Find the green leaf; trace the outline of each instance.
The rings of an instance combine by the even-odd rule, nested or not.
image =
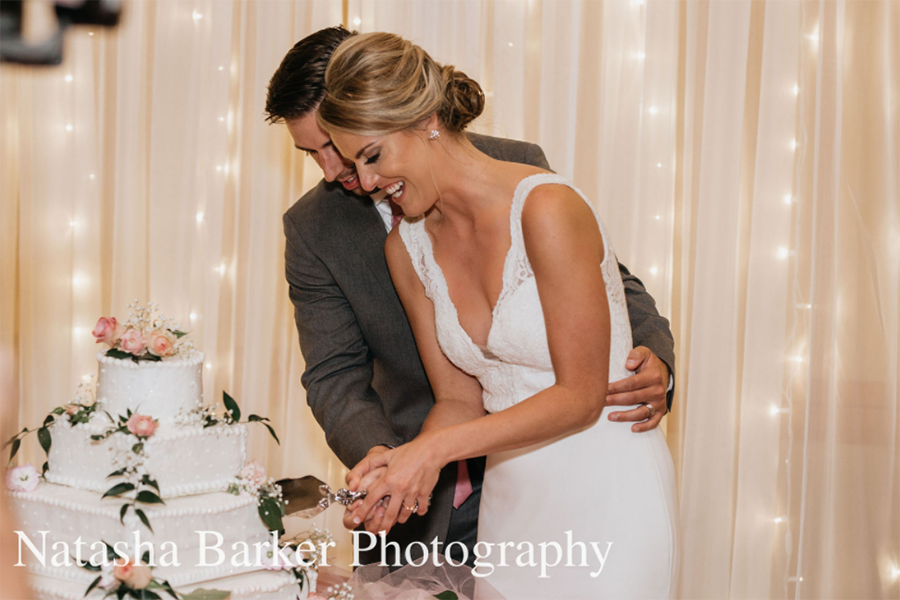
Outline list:
[[[142,483],[146,485],[150,486],[156,489],[157,493],[159,493],[159,488],[158,484],[155,480],[151,479],[149,475],[144,474],[142,478]]]
[[[44,451],[48,454],[51,447],[52,441],[51,435],[47,427],[41,427],[37,433],[40,444]]]
[[[42,476],[46,474],[46,473],[49,469],[49,462],[47,461],[46,460],[44,464],[43,462],[42,471]]]
[[[118,349],[112,348],[106,352],[106,356],[118,359],[131,359],[135,357],[131,354]]]
[[[128,589],[123,586],[119,586],[115,591],[118,600],[122,600],[128,592]]]
[[[55,407],[51,412],[56,415],[61,415],[65,413],[66,412],[64,407]]]
[[[273,428],[267,423],[263,423],[270,433],[275,440],[278,445],[280,445],[280,441],[275,432]]]
[[[148,490],[144,490],[139,492],[135,501],[150,504],[165,504],[163,500],[156,494]]]
[[[102,578],[102,575],[98,576],[97,576],[89,586],[86,591],[84,595],[85,597],[89,595],[94,588],[98,585]],[[99,571],[99,566],[98,569]]]
[[[119,557],[114,548],[104,541],[101,542],[105,545],[107,557],[107,561],[114,561]]]
[[[20,447],[21,443],[20,439],[15,439],[12,443],[12,447],[10,451],[9,462],[11,462],[17,453]]]
[[[135,488],[134,484],[125,482],[116,485],[111,488],[103,495],[101,499],[110,496],[118,496],[126,492],[134,490]]]
[[[122,415],[119,415],[119,419],[121,423],[127,423],[128,418]]]
[[[93,434],[92,436],[91,434],[91,439],[95,441],[100,441],[105,440],[107,436],[103,434]]]
[[[261,417],[257,415],[253,414],[251,414],[248,418],[248,422],[265,422],[270,421],[270,419],[266,417]]]
[[[183,331],[177,330],[168,330],[179,339],[184,336],[188,335],[188,333]]]
[[[122,505],[120,512],[120,523],[124,524],[124,517],[126,514],[128,509],[131,505],[127,503],[126,503]]]
[[[141,560],[144,565],[150,565],[150,554],[149,550],[145,551],[141,558]]]
[[[161,357],[152,354],[148,352],[147,354],[134,358],[135,362],[143,361],[158,362],[162,360]]]
[[[230,414],[232,419],[236,422],[240,421],[241,412],[239,407],[237,403],[227,392],[223,392],[223,400],[226,411]]]
[[[450,590],[446,590],[438,594],[433,597],[439,600],[458,600],[458,595],[454,592]]]
[[[172,587],[167,580],[162,580],[162,586],[165,591],[173,597],[177,599],[179,596]],[[230,596],[230,591],[229,594]]]
[[[22,431],[17,434],[13,436],[4,444],[4,448],[12,443],[28,431],[26,427]]]
[[[143,600],[161,600],[160,596],[154,592],[146,588],[140,591],[140,598]]]
[[[83,563],[77,561],[72,557],[74,562],[80,567],[92,572],[101,572],[101,566],[97,565],[94,565],[88,561]]]
[[[122,468],[113,472],[108,475],[107,474],[107,478],[111,478],[120,476],[124,474],[126,470],[126,468]]]
[[[136,514],[144,525],[152,532],[154,532],[145,513],[140,509],[135,508],[135,512]]]
[[[43,422],[43,426],[45,427],[55,421],[55,417],[51,414],[48,414],[46,418],[45,418]]]
[[[263,522],[270,531],[280,531],[283,529],[282,516],[282,512],[277,502],[273,498],[267,497],[262,499],[258,507],[258,512]]]
[[[135,454],[140,454],[143,449],[143,442],[138,442],[132,446],[132,452],[137,453]]]
[[[209,590],[201,588],[197,588],[188,594],[182,594],[182,600],[224,600],[230,597],[231,593],[230,591],[226,591],[213,589]]]

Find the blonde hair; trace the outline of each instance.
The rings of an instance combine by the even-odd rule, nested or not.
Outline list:
[[[484,110],[484,95],[479,84],[451,66],[440,66],[420,47],[394,34],[375,32],[351,37],[341,43],[331,58],[325,73],[326,94],[318,109],[318,120],[325,129],[343,131],[361,135],[381,135],[411,128],[436,113],[441,124],[448,132],[458,134]]]

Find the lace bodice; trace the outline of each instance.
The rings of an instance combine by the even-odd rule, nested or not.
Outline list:
[[[525,199],[537,185],[554,184],[567,185],[579,194],[590,207],[596,219],[603,239],[605,250],[601,268],[605,281],[611,320],[611,336],[609,378],[614,381],[630,375],[625,366],[628,354],[632,348],[632,339],[623,286],[613,248],[605,228],[594,208],[581,192],[560,175],[538,174],[523,179],[516,188],[510,213],[511,243],[504,265],[502,289],[494,310],[486,347],[476,345],[461,326],[441,268],[435,261],[431,241],[425,229],[425,219],[401,221],[399,232],[428,297],[434,304],[438,342],[445,355],[458,367],[479,380],[483,388],[485,409],[491,413],[503,410],[555,384],[542,309],[534,276],[526,252],[521,220]]]

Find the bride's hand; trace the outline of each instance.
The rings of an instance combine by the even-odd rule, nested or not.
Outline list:
[[[416,440],[392,450],[381,453],[372,459],[370,466],[374,469],[384,466],[388,468],[377,482],[367,487],[367,497],[353,512],[351,522],[357,525],[367,518],[382,498],[391,496],[380,524],[372,523],[377,526],[377,530],[387,533],[397,523],[405,523],[414,512],[420,515],[426,514],[431,493],[438,480],[441,464],[431,444],[421,437]]]

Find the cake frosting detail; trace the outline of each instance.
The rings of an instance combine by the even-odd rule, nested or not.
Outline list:
[[[198,426],[177,426],[164,423],[144,445],[144,469],[155,477],[161,496],[167,498],[227,490],[245,463],[247,430],[243,424],[222,425],[206,428]],[[104,492],[117,482],[118,478],[108,478],[109,474],[120,468],[120,455],[131,450],[133,438],[116,433],[100,444],[90,438],[102,433],[109,427],[108,418],[97,414],[91,423],[71,426],[65,423],[57,423],[50,428],[53,441],[48,460],[49,468],[44,477],[50,482],[97,492]]]
[[[180,412],[194,410],[202,405],[202,368],[204,356],[201,352],[194,350],[182,358],[166,358],[156,362],[136,362],[126,359],[111,358],[102,352],[98,354],[99,372],[97,387],[97,402],[100,408],[113,415],[126,414],[127,410],[150,416],[164,422],[173,422]]]

